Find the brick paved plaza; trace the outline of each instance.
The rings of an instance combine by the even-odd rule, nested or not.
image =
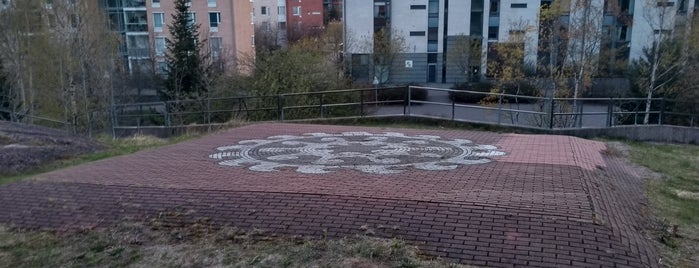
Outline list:
[[[245,126],[177,144],[43,174],[22,182],[0,186],[0,224],[25,228],[43,228],[63,230],[112,226],[122,221],[154,218],[169,212],[180,212],[190,221],[209,217],[214,224],[250,229],[254,228],[281,235],[325,236],[338,237],[369,233],[381,237],[400,237],[435,256],[467,264],[492,267],[530,266],[553,267],[656,267],[658,260],[657,252],[643,231],[647,226],[643,216],[647,202],[643,197],[643,180],[624,159],[604,153],[605,143],[564,136],[503,134],[455,130],[429,130],[269,123]]]

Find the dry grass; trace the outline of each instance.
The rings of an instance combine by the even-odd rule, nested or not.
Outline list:
[[[59,235],[46,232],[9,230],[0,226],[0,267],[64,267],[68,266],[131,267],[464,267],[439,260],[428,259],[420,254],[418,249],[398,239],[381,239],[364,236],[360,236],[337,239],[320,239],[312,240],[295,237],[274,237],[257,230],[245,231],[234,228],[211,229],[202,224],[196,224],[180,227],[166,227],[152,222],[148,224],[125,224],[105,230]]]

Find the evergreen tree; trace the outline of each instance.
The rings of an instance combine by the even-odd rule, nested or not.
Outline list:
[[[176,0],[175,5],[176,13],[172,15],[172,23],[169,27],[171,38],[166,40],[167,46],[167,76],[164,82],[164,88],[163,93],[167,100],[178,100],[197,99],[205,97],[206,91],[206,70],[202,54],[202,42],[200,42],[198,33],[199,25],[194,23],[193,18],[186,0]]]

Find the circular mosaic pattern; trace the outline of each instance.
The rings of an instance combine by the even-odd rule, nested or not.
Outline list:
[[[234,145],[218,147],[219,152],[209,155],[210,158],[218,160],[220,165],[229,166],[247,166],[254,171],[276,171],[282,168],[295,168],[297,172],[317,174],[327,173],[339,169],[353,169],[368,173],[381,174],[390,174],[403,172],[409,167],[424,170],[452,170],[462,165],[487,163],[491,161],[488,157],[504,155],[497,147],[490,145],[476,145],[472,141],[463,139],[443,140],[439,137],[426,135],[409,136],[401,133],[389,132],[381,134],[374,134],[366,132],[345,132],[340,134],[310,133],[299,136],[288,135],[272,136],[266,139],[241,141]]]

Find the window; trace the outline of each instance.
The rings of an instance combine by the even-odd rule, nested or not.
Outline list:
[[[160,2],[162,1],[158,0],[152,0],[152,7],[160,7]]]
[[[425,36],[425,31],[411,31],[410,34],[410,36]]]
[[[512,3],[511,6],[511,8],[527,8],[527,3]]]
[[[491,40],[496,40],[498,39],[499,31],[499,27],[497,26],[489,26],[488,29],[488,39]]]
[[[156,72],[159,74],[166,74],[168,70],[167,63],[168,62],[163,61],[159,61],[155,64],[157,64],[156,68]]]
[[[125,11],[126,19],[126,30],[132,32],[147,32],[148,30],[147,15],[146,11]]]
[[[491,0],[490,3],[490,13],[491,15],[495,15],[499,14],[499,7],[500,1],[498,0]]]
[[[271,31],[271,27],[269,22],[268,21],[264,21],[263,23],[262,21],[261,29],[265,30],[266,31]]]
[[[210,12],[209,15],[209,19],[210,27],[211,31],[215,31],[214,29],[218,30],[216,29],[219,27],[221,20],[220,16],[220,12]]]
[[[191,7],[192,3],[192,2],[193,1],[190,0],[186,1],[185,5],[189,7]]]
[[[292,7],[292,12],[293,16],[300,16],[301,14],[301,7],[299,6],[294,6],[296,7]]]
[[[157,56],[163,56],[165,55],[166,47],[166,39],[163,37],[156,37],[155,40],[155,51]]]
[[[220,37],[211,37],[209,40],[211,52],[211,56],[214,58],[218,58],[220,56],[222,49],[222,38]]]
[[[162,30],[164,23],[164,13],[153,13],[153,17],[154,31],[157,32],[162,32]]]
[[[285,31],[286,29],[286,22],[278,22],[278,27],[281,31]]]
[[[207,4],[209,8],[210,7],[216,7],[217,5],[217,0],[208,0]]]
[[[426,9],[426,5],[411,5],[410,8],[412,10],[424,10]]]
[[[188,14],[187,12],[189,22],[189,26],[191,26],[195,24],[196,22],[196,17],[195,13],[191,12],[189,12]]]
[[[261,9],[260,13],[262,14],[260,15],[268,15],[268,8],[266,6],[262,6]]]
[[[675,3],[674,2],[664,1],[658,1],[657,4],[658,7],[673,7]]]
[[[278,14],[281,15],[286,15],[286,6],[279,6],[278,9]]]

